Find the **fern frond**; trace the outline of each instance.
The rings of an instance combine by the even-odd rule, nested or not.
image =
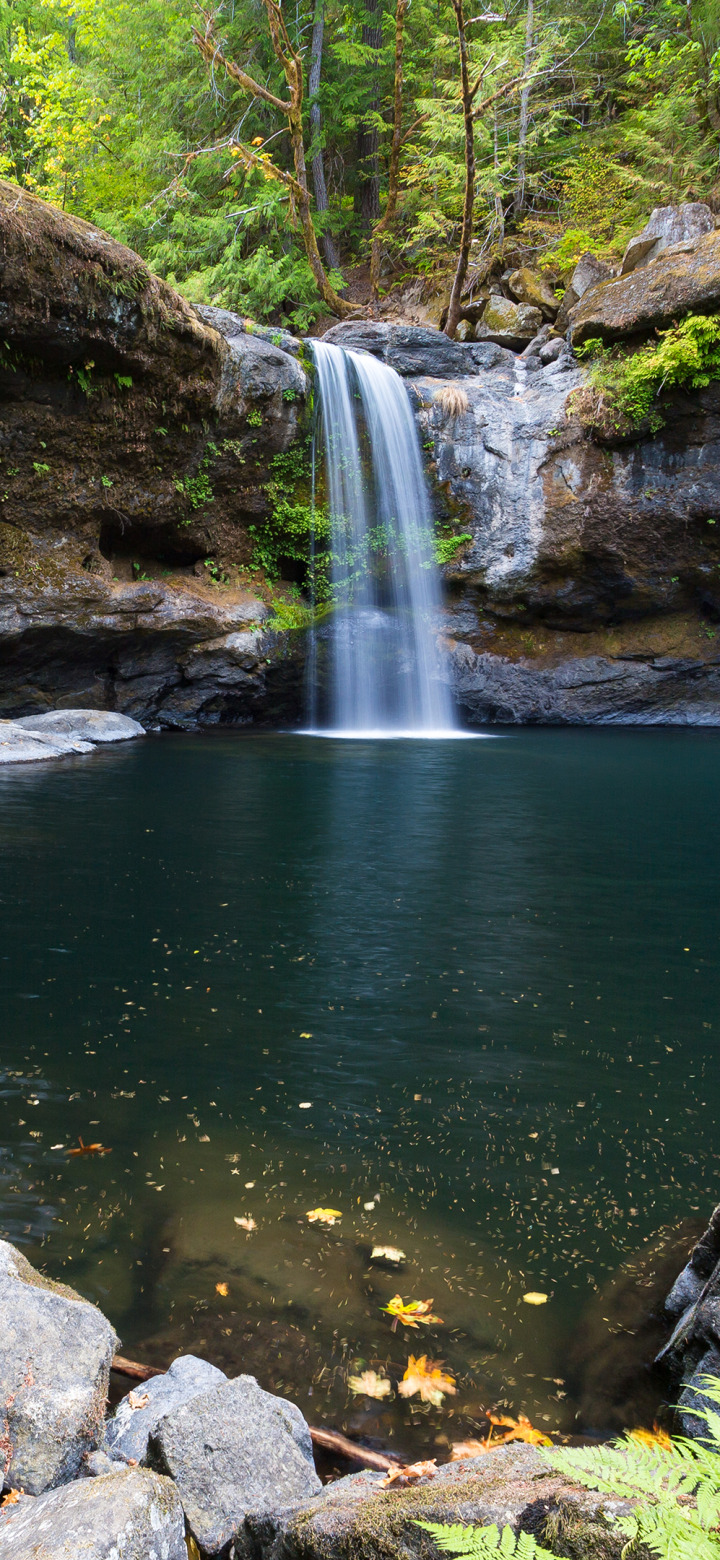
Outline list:
[[[420,1521],[415,1521],[415,1525],[429,1532],[440,1550],[455,1555],[468,1556],[472,1560],[560,1560],[552,1552],[540,1547],[532,1535],[525,1533],[515,1534],[511,1526],[505,1526],[501,1534],[495,1524],[485,1527],[463,1526],[459,1524],[450,1525]]]
[[[666,1507],[650,1506],[638,1509],[632,1520],[634,1525],[633,1542],[643,1544],[661,1560],[720,1560],[720,1536],[706,1531],[699,1523],[695,1512],[678,1506],[671,1510]],[[628,1532],[630,1527],[629,1523],[620,1525]],[[632,1554],[632,1543],[628,1552]]]

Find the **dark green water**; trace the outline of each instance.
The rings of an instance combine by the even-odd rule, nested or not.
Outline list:
[[[0,1229],[29,1255],[97,1301],[117,1326],[125,1352],[161,1364],[189,1348],[295,1398],[311,1420],[376,1434],[417,1449],[472,1434],[486,1406],[526,1412],[544,1428],[600,1428],[653,1411],[654,1401],[625,1382],[639,1310],[632,1296],[661,1287],[691,1228],[718,1201],[718,896],[720,892],[719,735],[713,731],[515,731],[482,741],[361,743],[236,732],[158,737],[53,765],[1,774],[3,1043],[0,1058]],[[440,1407],[352,1397],[346,1376],[368,1368],[401,1378],[410,1353],[443,1360],[459,1387]],[[380,1308],[398,1291],[405,1300],[433,1298],[443,1325],[393,1333]],[[405,1251],[399,1270],[371,1260],[373,1243]],[[67,1158],[78,1137],[111,1147],[110,1155]],[[329,1231],[306,1220],[317,1205],[343,1215]],[[629,1262],[628,1294],[606,1285]],[[538,1308],[522,1301],[527,1290],[550,1297]]]

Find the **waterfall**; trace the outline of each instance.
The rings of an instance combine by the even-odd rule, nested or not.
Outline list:
[[[349,734],[451,735],[455,727],[449,687],[441,680],[435,638],[441,601],[439,571],[434,557],[432,520],[415,421],[403,379],[372,356],[317,341],[312,343],[317,372],[325,461],[327,506],[330,522],[331,580],[334,605],[329,621],[330,677],[328,723],[332,730]]]

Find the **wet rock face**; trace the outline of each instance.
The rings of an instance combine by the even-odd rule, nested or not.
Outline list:
[[[33,1500],[21,1497],[18,1503],[0,1510],[0,1560],[113,1560],[187,1560],[182,1504],[170,1480],[151,1473],[124,1469],[98,1477],[78,1481]]]
[[[689,1260],[679,1275],[665,1302],[666,1315],[674,1326],[671,1337],[655,1360],[668,1371],[677,1395],[677,1416],[681,1433],[695,1439],[702,1439],[706,1431],[706,1423],[697,1412],[710,1410],[717,1414],[718,1406],[706,1396],[704,1378],[710,1375],[720,1378],[720,1206],[714,1210],[709,1226],[690,1254]]]
[[[161,705],[184,684],[181,660],[193,644],[214,640],[269,615],[249,588],[217,590],[217,579],[234,579],[253,554],[250,528],[269,513],[272,460],[292,446],[302,427],[308,379],[292,337],[287,351],[225,310],[199,313],[148,271],[140,258],[99,230],[0,180],[0,322],[5,345],[0,363],[0,453],[3,501],[0,522],[0,631],[4,650],[0,686],[0,714],[19,718],[59,706],[126,709],[162,724]],[[273,642],[258,674],[256,657],[232,705],[242,719],[253,718],[266,704]],[[200,719],[209,698],[195,689],[173,720]],[[223,718],[228,701],[219,701],[208,718]]]
[[[42,1278],[13,1246],[0,1240],[0,1402],[3,1406],[0,1422],[0,1455],[5,1489],[22,1489],[31,1496],[76,1477],[85,1453],[96,1448],[101,1441],[111,1359],[118,1343],[114,1330],[98,1310],[66,1286]]]
[[[583,370],[565,354],[545,365],[542,346],[533,360],[501,353],[501,361],[461,381],[467,409],[457,414],[450,395],[455,386],[422,378],[412,381],[424,445],[430,450],[438,510],[452,515],[457,533],[471,536],[445,570],[448,596],[442,631],[456,694],[470,721],[540,722],[720,723],[720,673],[716,622],[720,617],[720,539],[716,522],[720,489],[720,385],[692,395],[675,394],[665,408],[666,426],[656,435],[603,447],[589,438],[568,407],[569,393],[583,384]]]

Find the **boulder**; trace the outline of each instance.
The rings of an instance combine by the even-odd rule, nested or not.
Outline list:
[[[422,375],[439,378],[455,378],[475,371],[472,359],[468,356],[469,348],[460,342],[452,341],[441,331],[433,328],[399,325],[382,322],[356,321],[342,321],[325,333],[323,340],[353,351],[365,351],[379,357],[403,377]]]
[[[718,1409],[704,1393],[704,1378],[710,1375],[720,1377],[720,1205],[714,1211],[707,1229],[696,1245],[665,1301],[665,1313],[675,1324],[671,1337],[658,1355],[656,1363],[664,1364],[681,1390],[677,1398],[679,1426],[682,1433],[696,1439],[702,1439],[706,1431],[705,1421],[697,1416],[697,1410]]]
[[[263,1391],[253,1377],[243,1375],[193,1399],[161,1419],[150,1441],[150,1452],[154,1465],[174,1479],[184,1508],[189,1531],[205,1557],[224,1553],[250,1513],[277,1512],[318,1493],[322,1488],[314,1467],[310,1432],[300,1410],[287,1401]]]
[[[644,229],[629,241],[624,254],[620,274],[625,275],[642,266],[646,265],[670,246],[695,240],[714,230],[714,219],[709,207],[702,203],[684,203],[677,207],[671,206],[654,209]]]
[[[630,273],[590,289],[568,315],[573,346],[594,337],[600,337],[606,342],[651,331],[655,327],[667,326],[689,312],[707,313],[720,308],[720,232],[711,231],[694,241],[670,247],[656,259]]]
[[[500,1448],[485,1455],[448,1464],[409,1487],[382,1489],[382,1475],[365,1472],[348,1476],[326,1487],[320,1496],[292,1510],[249,1514],[234,1547],[238,1560],[314,1560],[345,1560],[354,1555],[366,1560],[414,1559],[430,1560],[438,1554],[434,1540],[416,1524],[417,1520],[450,1524],[510,1525],[515,1530],[533,1534],[541,1545],[588,1560],[619,1560],[624,1539],[613,1531],[613,1519],[631,1509],[630,1502],[579,1489],[554,1472],[534,1447]]]
[[[114,1416],[106,1425],[104,1449],[109,1456],[124,1459],[134,1458],[139,1464],[146,1460],[149,1437],[163,1417],[173,1410],[227,1381],[225,1374],[213,1365],[192,1355],[186,1355],[175,1360],[166,1373],[153,1377],[146,1383],[130,1392],[118,1405]]]
[[[96,1448],[101,1440],[111,1360],[119,1344],[113,1329],[97,1308],[66,1286],[45,1278],[10,1244],[0,1240],[0,1403],[5,1404],[0,1443],[5,1455],[4,1487],[36,1495],[76,1477],[84,1454]]]
[[[516,304],[498,295],[494,295],[487,304],[480,323],[476,329],[476,338],[488,340],[511,349],[519,350],[529,343],[541,328],[543,321],[541,310],[526,304]]]
[[[559,302],[545,276],[527,267],[521,267],[510,274],[507,284],[513,297],[517,302],[527,304],[539,309],[546,320],[554,321],[559,309]]]
[[[77,1481],[33,1499],[26,1497],[0,1511],[0,1560],[187,1560],[182,1504],[171,1481],[156,1474],[139,1470],[117,1469],[100,1477]]]
[[[28,731],[18,721],[0,720],[0,765],[22,762],[31,762],[45,760],[75,753],[88,753],[94,750],[92,743],[60,734],[52,735],[48,733]]]
[[[580,258],[576,265],[570,280],[570,287],[579,301],[590,288],[597,286],[611,278],[614,273],[611,265],[601,260],[590,252],[585,252]]]
[[[195,305],[195,311],[205,323],[213,327],[228,341],[244,335],[257,337],[294,356],[299,356],[303,349],[302,341],[280,327],[269,327],[260,325],[253,321],[239,316],[232,311],[214,306]]]
[[[113,711],[73,709],[63,709],[20,718],[15,724],[31,733],[48,734],[53,740],[58,736],[93,744],[111,743],[128,740],[145,734],[143,726],[129,717]]]

